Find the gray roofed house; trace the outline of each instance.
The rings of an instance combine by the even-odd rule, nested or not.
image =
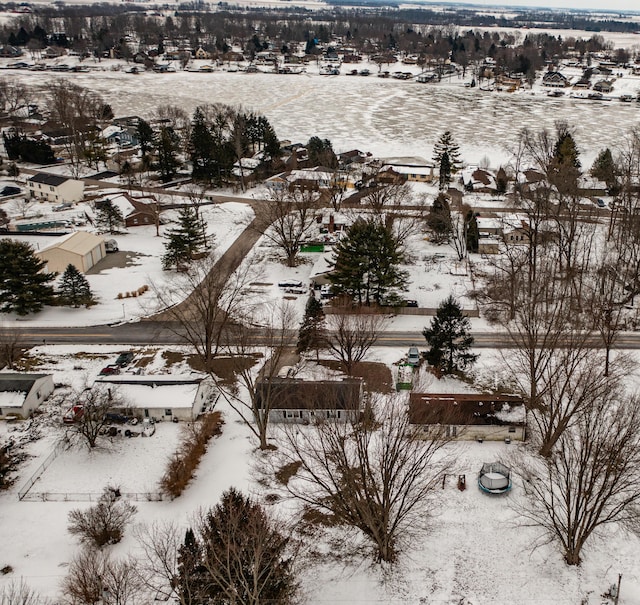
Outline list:
[[[52,374],[14,373],[0,373],[0,418],[15,417],[26,418],[37,409],[40,405],[54,390]]]
[[[275,422],[308,422],[331,419],[343,421],[357,421],[362,413],[363,395],[363,380],[355,378],[336,380],[326,380],[306,381],[288,378],[273,378],[257,383],[257,407],[263,407],[263,401],[268,398],[271,403],[269,413],[269,420]]]

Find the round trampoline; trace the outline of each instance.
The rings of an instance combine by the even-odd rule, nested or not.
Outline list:
[[[479,487],[483,492],[491,494],[500,494],[508,492],[512,486],[510,469],[504,465],[498,462],[492,463],[484,463],[478,477],[478,483]]]

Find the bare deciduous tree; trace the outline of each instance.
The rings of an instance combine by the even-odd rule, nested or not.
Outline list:
[[[441,451],[445,442],[441,431],[436,428],[427,440],[414,425],[410,425],[408,415],[391,401],[386,401],[380,428],[369,422],[354,425],[350,423],[325,421],[304,432],[288,425],[282,429],[278,450],[272,458],[278,469],[290,464],[298,466],[297,474],[286,483],[287,492],[330,525],[336,524],[357,529],[370,541],[378,561],[394,561],[402,548],[417,533],[425,529],[432,494],[451,460]]]
[[[241,387],[241,391],[237,390],[236,385],[230,386],[212,373],[212,378],[223,396],[259,440],[261,450],[269,449],[267,435],[270,411],[275,403],[269,387],[265,389],[261,385],[269,385],[272,378],[276,377],[287,352],[295,350],[291,343],[295,341],[297,320],[293,306],[285,304],[265,314],[261,319],[246,317],[243,321],[230,325],[226,332],[226,349],[231,355],[230,363]],[[262,353],[266,360],[258,371],[248,360],[255,358],[256,353]]]
[[[326,314],[326,335],[325,342],[329,354],[341,363],[345,372],[351,376],[354,369],[354,365],[365,358],[369,350],[375,343],[380,332],[384,330],[389,320],[388,316],[379,312],[367,312],[372,310],[347,306],[341,306],[333,309],[334,312]]]
[[[163,522],[154,522],[149,525],[139,525],[133,529],[139,546],[142,552],[137,567],[140,582],[151,594],[158,595],[167,601],[171,596],[177,584],[178,572],[178,550],[181,544],[184,534],[173,521],[169,521]],[[188,605],[187,602],[181,600],[181,605]]]
[[[24,347],[23,333],[19,329],[11,327],[0,327],[0,367],[6,367],[13,370],[17,361],[21,358]]]
[[[137,511],[136,507],[129,502],[120,499],[119,488],[106,487],[96,505],[86,510],[74,509],[69,512],[69,532],[79,537],[80,541],[91,546],[100,548],[108,544],[120,543],[126,526],[131,520]]]
[[[103,429],[108,423],[107,413],[114,407],[123,407],[123,401],[115,385],[110,385],[94,383],[90,388],[87,384],[82,390],[73,390],[68,394],[64,394],[63,403],[80,408],[74,423],[67,429],[67,437],[73,442],[79,442],[85,444],[90,448],[95,448],[98,443],[98,439]]]
[[[265,207],[260,214],[260,220],[256,222],[256,229],[263,235],[280,248],[285,255],[287,266],[294,267],[301,244],[315,222],[315,215],[318,208],[319,195],[314,191],[295,190],[274,192],[270,200],[265,202]]]
[[[76,605],[133,605],[146,602],[143,598],[143,585],[136,567],[136,562],[131,559],[112,559],[108,553],[87,546],[70,562],[68,573],[62,583],[62,589],[64,596],[64,601]]]
[[[582,549],[593,534],[604,525],[614,523],[635,533],[640,532],[640,404],[637,398],[617,397],[616,391],[603,394],[571,428],[562,434],[549,457],[538,459],[533,465],[529,459],[523,474],[527,480],[525,487],[528,493],[518,507],[521,514],[533,524],[543,529],[548,541],[557,540],[561,545],[566,562],[570,565],[580,565]]]
[[[35,591],[29,587],[23,579],[18,582],[14,580],[0,590],[0,605],[47,605],[50,601],[42,597]]]
[[[216,266],[216,259],[212,254],[202,260],[192,262],[187,271],[177,274],[170,287],[154,286],[154,291],[163,310],[162,315],[168,320],[167,327],[183,338],[185,342],[193,347],[202,364],[203,368],[208,369],[224,343],[225,334],[230,324],[250,315],[253,304],[252,298],[245,293],[249,285],[256,277],[252,262],[244,262],[237,270],[230,273],[223,267]],[[232,260],[228,265],[236,265]]]

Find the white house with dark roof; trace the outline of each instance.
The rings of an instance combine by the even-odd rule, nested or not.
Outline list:
[[[83,200],[84,196],[84,182],[63,176],[45,173],[38,173],[27,180],[27,186],[31,197],[51,202],[62,203],[71,203]]]
[[[147,375],[119,374],[121,375],[101,376],[95,382],[116,387],[125,405],[121,408],[113,410],[128,413],[132,410],[140,417],[169,421],[176,419],[183,421],[192,421],[208,410],[212,410],[219,393],[210,379],[200,376],[167,374]]]
[[[52,374],[42,374],[0,373],[0,418],[5,419],[9,417],[28,418],[54,390]]]

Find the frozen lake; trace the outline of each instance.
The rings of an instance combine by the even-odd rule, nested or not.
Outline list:
[[[13,71],[10,76],[20,78],[36,87],[42,84],[43,78],[68,77],[76,83],[99,92],[112,106],[116,115],[138,114],[148,118],[161,103],[178,105],[190,113],[200,104],[218,102],[250,108],[267,115],[280,138],[303,142],[313,135],[331,139],[337,152],[357,147],[380,156],[419,155],[430,158],[434,142],[446,130],[451,130],[459,144],[466,162],[477,162],[486,155],[494,168],[507,159],[521,129],[525,126],[537,131],[543,128],[552,129],[556,120],[566,120],[573,128],[578,145],[583,154],[583,165],[589,166],[597,151],[607,146],[615,147],[631,128],[640,124],[640,103],[622,103],[617,100],[591,101],[567,98],[549,98],[543,89],[513,94],[481,91],[477,88],[465,88],[459,79],[432,85],[374,77],[318,76],[316,66],[308,66],[309,73],[298,75],[252,74],[219,72],[209,73],[181,72],[170,74],[147,73],[132,75],[117,71],[105,71],[59,75]],[[640,89],[640,78],[624,78],[619,80],[631,94]]]

